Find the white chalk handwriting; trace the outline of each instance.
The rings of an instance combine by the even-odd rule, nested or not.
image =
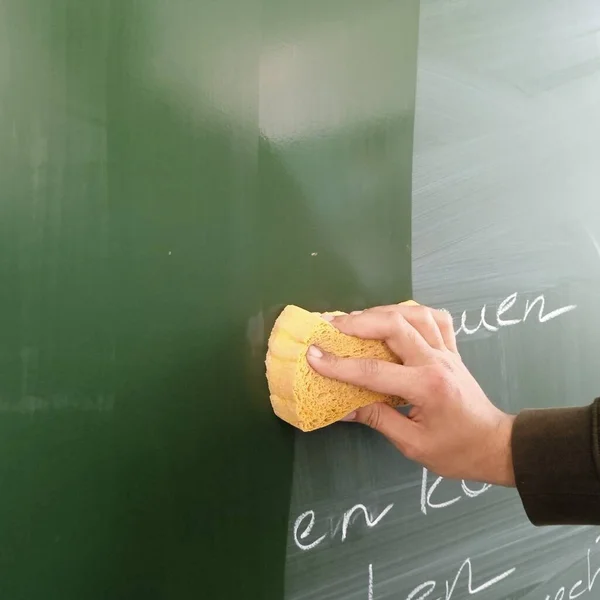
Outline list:
[[[473,335],[482,329],[493,333],[498,332],[500,328],[517,325],[526,322],[536,307],[538,309],[536,314],[539,323],[546,323],[576,309],[577,305],[568,305],[546,312],[546,300],[543,293],[532,300],[527,299],[523,310],[518,310],[518,292],[511,294],[501,301],[495,311],[489,310],[487,304],[482,307],[478,315],[479,321],[468,318],[467,310],[462,312],[460,318],[460,325],[455,333],[458,337],[462,332],[466,335]],[[507,314],[511,310],[511,316]]]
[[[308,540],[315,524],[316,516],[314,510],[308,510],[300,515],[295,521],[293,531],[294,542],[299,549],[305,551],[311,550],[319,545],[329,536],[333,538],[339,529],[339,525],[326,533],[309,541]],[[349,529],[356,519],[359,514],[363,514],[365,522],[368,528],[373,528],[379,524],[394,506],[393,503],[387,505],[381,512],[376,515],[363,504],[356,504],[348,510],[344,512],[341,521],[341,541],[344,542],[347,538]]]
[[[589,547],[587,550],[587,581],[585,585],[583,580],[578,580],[574,583],[565,585],[561,585],[553,595],[549,594],[545,595],[545,600],[575,600],[585,594],[590,594],[600,573],[600,568],[593,572],[591,562],[591,555],[592,551]],[[600,542],[600,537],[595,538],[595,546]]]
[[[429,509],[441,509],[452,505],[461,500],[463,497],[474,498],[489,490],[492,486],[488,484],[484,484],[479,489],[474,489],[464,480],[461,481],[461,489],[462,493],[448,500],[440,502],[435,502],[431,499],[433,494],[444,479],[443,477],[437,477],[429,486],[428,477],[428,470],[423,467],[421,490],[421,512],[426,515]]]
[[[461,564],[452,581],[447,578],[444,583],[445,594],[441,597],[441,581],[434,579],[427,580],[413,588],[404,599],[407,600],[427,600],[438,588],[437,597],[428,600],[452,600],[462,573],[466,570],[467,576],[466,582],[468,595],[471,596],[488,589],[506,579],[516,572],[516,567],[507,570],[478,585],[474,585],[473,566],[471,558],[467,558]],[[574,600],[591,593],[600,574],[600,568],[592,567],[592,548],[587,548],[586,565],[587,574],[586,581],[581,579],[565,584],[559,583],[558,589],[545,595],[544,600]],[[375,600],[374,566],[372,562],[368,566],[368,591],[367,596],[368,600]],[[600,542],[600,535],[595,540],[594,545],[597,546]]]
[[[444,600],[452,600],[456,588],[461,575],[466,568],[467,574],[467,590],[469,595],[475,595],[499,583],[516,572],[516,567],[509,569],[477,586],[473,585],[473,568],[471,558],[467,558],[461,565],[456,573],[451,583],[449,579],[445,580],[445,591]],[[435,590],[439,582],[436,580],[428,580],[413,588],[406,597],[406,600],[424,600],[430,596]],[[368,574],[368,600],[374,600],[374,586],[373,565],[369,563]],[[435,600],[441,600],[440,596]]]

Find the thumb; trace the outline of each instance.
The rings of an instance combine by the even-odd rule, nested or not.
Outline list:
[[[346,416],[341,420],[356,422],[366,425],[382,434],[392,442],[399,450],[405,454],[410,454],[412,448],[416,448],[418,433],[418,426],[407,417],[387,404],[383,403],[376,403],[360,408]]]

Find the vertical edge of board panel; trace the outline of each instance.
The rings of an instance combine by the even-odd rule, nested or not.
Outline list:
[[[215,3],[154,0],[142,2],[9,0],[0,6],[0,251],[0,456],[0,596],[26,600],[237,598],[281,599],[293,455],[293,434],[274,417],[268,402],[264,374],[264,309],[262,240],[271,224],[261,219],[258,192],[258,77],[260,45],[260,3],[235,0]]]

